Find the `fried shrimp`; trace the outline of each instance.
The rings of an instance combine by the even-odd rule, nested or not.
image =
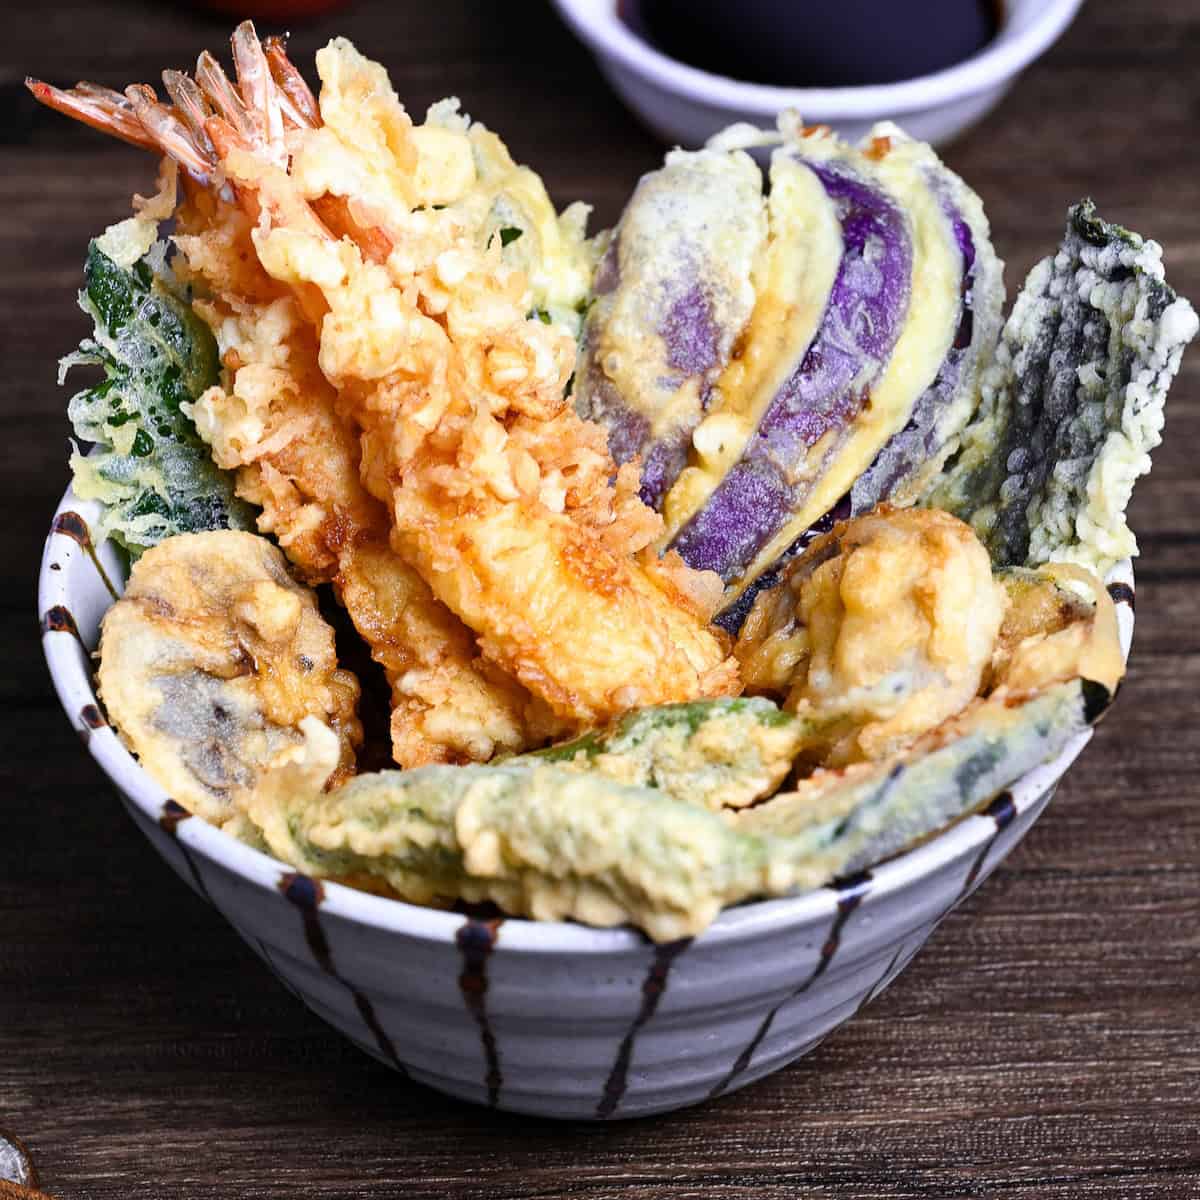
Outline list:
[[[509,680],[496,678],[479,663],[479,651],[469,630],[435,598],[419,575],[390,548],[387,509],[366,491],[359,478],[359,446],[356,429],[335,411],[335,393],[318,368],[316,337],[287,295],[261,304],[229,296],[195,303],[214,331],[232,380],[230,388],[213,387],[193,406],[193,415],[219,466],[237,470],[239,494],[261,507],[260,530],[272,533],[310,583],[330,582],[385,673],[392,691],[392,755],[401,766],[486,760],[499,750],[516,751],[557,731],[543,728],[534,699]],[[181,235],[185,255],[201,237]]]
[[[100,691],[114,727],[155,778],[179,803],[218,826],[237,818],[237,797],[255,787],[263,770],[290,748],[302,745],[301,722],[311,716],[331,730],[336,746],[335,767],[328,786],[337,786],[354,773],[355,750],[363,738],[356,711],[360,685],[354,675],[337,667],[333,631],[319,614],[313,593],[293,580],[278,549],[252,533],[225,530],[176,536],[147,551],[133,567],[124,596],[108,610],[102,625]]]
[[[286,131],[320,126],[319,106],[277,39],[268,39],[263,51],[247,23],[233,37],[239,85],[231,84],[211,55],[200,55],[195,81],[175,71],[163,74],[174,107],[163,106],[145,86],[130,88],[128,97],[84,84],[69,93],[31,83],[38,99],[135,144],[158,149],[182,167],[184,196],[177,209],[174,176],[164,172],[161,201],[148,218],[176,212],[176,274],[197,292],[193,307],[215,334],[228,382],[210,389],[188,410],[219,467],[237,472],[237,494],[261,508],[258,528],[275,536],[307,583],[331,582],[392,687],[392,755],[401,766],[486,760],[499,751],[519,751],[562,730],[524,689],[482,662],[472,632],[435,598],[418,573],[388,548],[390,524],[386,507],[367,492],[359,480],[360,450],[356,427],[333,407],[337,394],[319,370],[317,335],[301,311],[307,295],[296,296],[262,270],[250,240],[255,208],[252,195],[238,195],[228,185],[211,189],[220,167],[204,123],[218,113],[272,162],[287,161]],[[320,211],[331,221],[352,219],[340,198],[327,195]]]
[[[602,429],[578,418],[565,398],[575,359],[574,331],[560,313],[583,277],[577,214],[555,219],[539,180],[496,151],[495,139],[445,106],[414,127],[381,68],[338,39],[316,56],[323,87],[316,103],[262,50],[247,22],[234,36],[237,88],[203,55],[193,86],[171,76],[172,107],[159,103],[148,88],[129,88],[126,105],[111,104],[112,131],[128,138],[132,118],[189,177],[178,244],[210,293],[209,319],[251,303],[242,320],[257,334],[264,307],[287,304],[291,347],[311,338],[302,360],[279,369],[311,373],[311,385],[295,386],[297,416],[319,406],[327,421],[358,432],[362,483],[387,512],[389,545],[448,614],[421,599],[426,628],[441,630],[435,651],[414,656],[439,668],[431,674],[391,671],[393,678],[444,679],[447,663],[467,663],[450,697],[474,690],[487,707],[477,725],[532,744],[542,727],[578,728],[636,706],[737,693],[739,674],[723,637],[708,627],[720,582],[652,553],[662,520],[639,500],[636,466],[615,470]],[[290,555],[312,540],[326,498],[305,493],[306,473],[278,468],[265,453],[256,457],[258,494]],[[102,101],[90,93],[45,93],[38,97],[95,124]],[[216,396],[197,405],[198,422],[215,443],[229,416]],[[440,744],[458,716],[450,699],[418,736]],[[482,756],[507,742],[482,735],[475,747],[442,755],[449,761]],[[371,646],[407,644],[412,633],[393,628]],[[242,355],[228,358],[236,407]],[[456,621],[472,631],[466,640],[444,636]],[[359,579],[343,595],[371,595],[369,582]],[[316,453],[328,453],[330,434],[314,434]],[[374,622],[355,617],[367,637]]]
[[[473,633],[435,597],[419,574],[380,540],[356,546],[336,578],[340,597],[392,682],[391,736],[394,759],[403,765],[485,762],[499,752],[542,743],[562,732],[563,725],[521,686],[481,658]]]
[[[391,192],[417,196],[421,142],[381,71],[340,41],[317,55],[329,107],[321,141],[298,141],[290,175],[219,128],[212,132],[225,170],[237,187],[256,194],[262,216],[251,237],[267,273],[301,293],[316,288],[328,307],[319,331],[321,371],[338,388],[338,405],[363,428],[363,480],[391,508],[393,546],[415,566],[437,597],[477,632],[482,653],[568,721],[591,723],[634,706],[736,691],[736,667],[707,625],[703,598],[715,594],[706,579],[675,565],[668,579],[648,550],[661,522],[638,498],[636,471],[616,473],[600,430],[577,417],[563,394],[574,364],[575,344],[564,330],[527,317],[529,298],[526,275],[504,262],[497,238],[481,247],[452,208],[440,213],[363,200],[359,215],[394,248],[383,265],[372,261],[351,238],[334,239],[316,220],[310,202],[328,181],[313,164],[324,161],[332,138],[342,155],[370,151],[372,172],[383,174]],[[372,121],[343,124],[351,96],[369,96]],[[369,147],[358,146],[365,123],[374,135]]]

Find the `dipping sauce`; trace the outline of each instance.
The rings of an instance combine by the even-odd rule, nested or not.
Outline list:
[[[671,57],[713,73],[751,82],[788,86],[849,86],[897,82],[947,68],[974,55],[994,37],[1002,20],[1001,0],[749,0],[620,0],[619,11],[626,24]]]

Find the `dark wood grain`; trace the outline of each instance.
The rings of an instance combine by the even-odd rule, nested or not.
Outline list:
[[[224,23],[174,3],[52,1],[8,18],[0,51],[0,317],[5,382],[0,418],[4,494],[0,789],[0,1123],[26,1140],[46,1190],[61,1198],[371,1197],[572,1198],[997,1197],[1031,1200],[1200,1196],[1200,473],[1200,353],[1194,351],[1173,394],[1167,439],[1133,506],[1144,554],[1138,566],[1137,645],[1122,698],[1032,834],[977,897],[950,918],[891,990],[806,1060],[755,1086],[695,1111],[618,1126],[555,1125],[484,1112],[404,1082],[333,1034],[271,979],[226,924],[178,883],[129,823],[58,709],[37,648],[32,582],[46,524],[65,479],[66,424],[53,366],[84,328],[73,302],[85,241],[152,181],[149,161],[32,107],[18,83],[25,74],[122,84],[186,62],[224,36]],[[1108,215],[1160,238],[1176,286],[1200,297],[1200,9],[1177,0],[1091,0],[1074,28],[984,125],[947,154],[984,196],[1012,287],[1058,236],[1067,203],[1090,192]],[[615,102],[588,59],[540,3],[375,2],[295,32],[301,60],[336,29],[385,62],[414,111],[448,91],[506,136],[516,155],[542,169],[558,201],[587,197],[604,223],[661,150]]]

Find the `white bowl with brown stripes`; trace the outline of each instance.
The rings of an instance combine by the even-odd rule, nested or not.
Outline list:
[[[859,876],[802,895],[732,908],[696,939],[655,946],[635,931],[512,919],[488,921],[415,906],[302,876],[185,812],[144,772],[105,721],[94,687],[92,658],[103,614],[122,584],[124,564],[110,543],[94,548],[87,529],[99,510],[67,491],[48,536],[40,575],[39,610],[45,654],[61,702],[92,756],[115,785],[132,819],[185,882],[217,908],[278,977],[309,1007],[366,1051],[416,1081],[479,1104],[555,1118],[625,1118],[676,1109],[737,1089],[800,1058],[883,990],[911,959],[944,917],[986,879],[1032,825],[1092,733],[1080,734],[1057,760],[1028,774],[989,805],[919,847]],[[1109,579],[1127,655],[1133,628],[1132,572],[1127,561]]]

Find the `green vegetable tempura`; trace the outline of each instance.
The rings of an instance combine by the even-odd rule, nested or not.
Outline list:
[[[79,497],[100,500],[107,506],[101,525],[92,531],[97,543],[110,535],[134,556],[174,534],[221,528],[254,529],[252,509],[234,495],[232,475],[217,468],[183,407],[218,380],[219,362],[213,335],[179,294],[166,266],[161,242],[128,269],[119,266],[93,241],[89,246],[80,305],[95,321],[94,333],[60,363],[60,383],[73,366],[90,365],[102,367],[104,380],[74,395],[67,412],[77,437],[95,445],[89,454],[77,448],[71,459],[74,490]]]

